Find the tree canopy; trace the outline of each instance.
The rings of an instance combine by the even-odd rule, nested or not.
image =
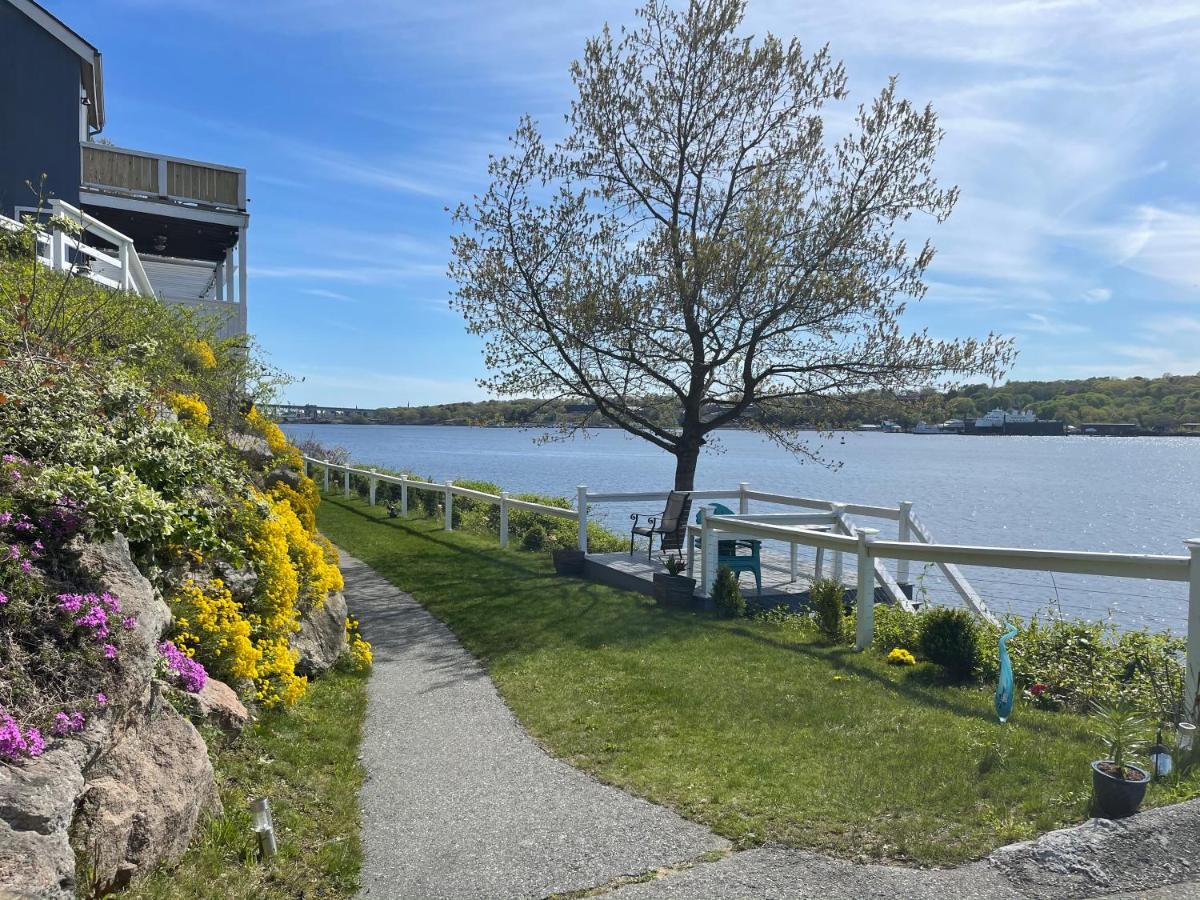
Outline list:
[[[931,244],[908,245],[914,215],[941,223],[953,208],[958,191],[938,186],[932,170],[941,134],[934,112],[900,98],[894,78],[856,112],[850,133],[836,140],[826,136],[823,113],[847,97],[846,71],[824,48],[806,54],[798,41],[740,36],[745,0],[691,0],[684,10],[649,0],[636,27],[592,38],[570,72],[578,94],[566,118],[567,136],[549,146],[532,118],[522,119],[505,154],[491,160],[488,191],[458,208],[450,271],[457,284],[454,302],[471,331],[485,337],[488,388],[498,397],[531,396],[591,403],[595,414],[677,455],[676,488],[691,489],[697,457],[710,431],[740,421],[756,424],[795,450],[805,449],[792,433],[771,426],[773,408],[828,407],[864,390],[905,391],[948,376],[1001,375],[1012,357],[1011,343],[999,338],[944,340],[900,326],[907,302],[924,294],[923,275],[933,256]]]

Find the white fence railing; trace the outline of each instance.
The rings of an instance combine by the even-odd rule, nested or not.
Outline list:
[[[153,297],[155,293],[131,238],[85,212],[59,199],[48,201],[48,210],[52,216],[66,218],[78,226],[80,233],[77,237],[53,226],[39,226],[37,241],[37,259],[49,268],[85,275],[95,282],[111,288],[130,291]],[[91,235],[111,247],[99,248],[85,241],[84,235]],[[7,230],[15,231],[21,228],[19,223],[6,219],[0,223]]]
[[[689,492],[693,499],[737,499],[737,515],[710,515],[701,508],[699,525],[689,525],[689,534],[700,538],[701,594],[708,595],[717,575],[717,540],[741,537],[784,542],[794,548],[802,546],[817,550],[817,575],[822,571],[824,551],[834,554],[834,577],[841,577],[841,554],[853,554],[857,563],[857,597],[874,597],[877,579],[890,594],[896,581],[907,581],[905,563],[916,562],[940,566],[966,603],[980,615],[994,619],[959,570],[959,566],[1056,572],[1186,583],[1189,591],[1186,648],[1187,671],[1186,708],[1195,708],[1200,680],[1200,538],[1183,541],[1189,554],[1180,556],[959,545],[933,543],[927,529],[911,514],[911,502],[892,507],[852,504],[754,491],[744,482],[733,490],[699,490]],[[577,508],[566,509],[511,499],[506,492],[496,495],[456,486],[450,480],[441,485],[305,457],[305,466],[318,465],[324,467],[324,489],[329,490],[331,469],[343,472],[343,493],[349,497],[351,473],[368,479],[370,503],[374,504],[377,484],[382,481],[401,485],[401,514],[406,516],[408,489],[439,491],[443,497],[446,530],[451,529],[453,496],[467,496],[501,506],[500,544],[508,546],[507,510],[515,508],[578,521],[578,548],[586,552],[589,503],[665,501],[668,492],[590,493],[584,484],[577,487]],[[856,603],[856,648],[869,648],[874,634],[874,603]],[[856,527],[848,518],[851,514],[898,522],[898,540],[879,540],[877,529]],[[749,514],[750,500],[817,510],[816,515],[780,514]],[[896,560],[898,576],[891,584],[881,574],[883,560]]]

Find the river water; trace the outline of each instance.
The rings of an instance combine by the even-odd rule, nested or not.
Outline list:
[[[813,445],[833,466],[803,461],[752,432],[724,431],[699,461],[696,488],[735,488],[742,480],[759,490],[850,502],[893,506],[901,500],[913,500],[915,513],[939,542],[1000,546],[1184,554],[1183,539],[1200,536],[1200,439],[1184,438],[1008,437],[850,433],[823,440],[813,435]],[[672,484],[674,458],[651,445],[612,428],[541,444],[537,430],[444,426],[288,425],[283,428],[293,439],[314,438],[324,445],[346,447],[356,465],[405,469],[436,480],[471,478],[492,481],[513,492],[530,491],[574,498],[576,485],[585,484],[594,492],[664,490]],[[1182,632],[1186,622],[1186,590],[1183,584],[1026,572],[968,569],[971,582],[995,612],[1054,609],[1074,616],[1112,620],[1124,627],[1168,628]],[[929,571],[920,582],[933,601],[957,602],[939,572]],[[625,530],[630,509],[599,505],[594,512],[615,530]],[[880,527],[885,535],[894,534],[894,524],[862,520],[858,524]],[[650,512],[657,503],[635,508]]]

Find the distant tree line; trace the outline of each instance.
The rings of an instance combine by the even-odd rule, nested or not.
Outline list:
[[[752,419],[775,428],[840,428],[888,419],[909,427],[920,421],[939,423],[951,418],[975,418],[995,408],[1033,410],[1040,418],[1061,420],[1073,425],[1100,422],[1130,422],[1145,429],[1170,430],[1187,423],[1200,423],[1200,375],[1183,376],[1165,375],[1158,378],[1096,378],[1056,381],[1010,381],[1002,386],[968,385],[943,392],[930,389],[908,395],[891,395],[884,392],[864,392],[813,405],[772,406],[768,420],[760,408],[749,409],[739,424]],[[364,415],[364,421],[400,424],[570,427],[586,420],[588,425],[606,425],[590,403],[513,399],[380,409]],[[676,405],[665,397],[648,399],[639,404],[640,413],[668,428],[675,424],[679,413]]]

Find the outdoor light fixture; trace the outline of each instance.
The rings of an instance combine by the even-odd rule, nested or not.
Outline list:
[[[1177,747],[1180,757],[1186,757],[1192,752],[1194,745],[1196,730],[1196,726],[1189,722],[1180,722],[1177,727]]]
[[[1161,725],[1157,732],[1154,744],[1150,747],[1149,754],[1152,770],[1152,774],[1155,779],[1160,779],[1170,774],[1174,767],[1171,749],[1163,740]]]
[[[161,252],[165,250],[167,245],[167,236],[164,234],[160,234],[155,236],[153,244],[154,250],[157,252]]]
[[[250,804],[253,820],[252,829],[257,833],[260,855],[260,859],[266,860],[274,856],[277,850],[277,845],[273,825],[273,821],[268,799],[262,798],[254,801]]]

